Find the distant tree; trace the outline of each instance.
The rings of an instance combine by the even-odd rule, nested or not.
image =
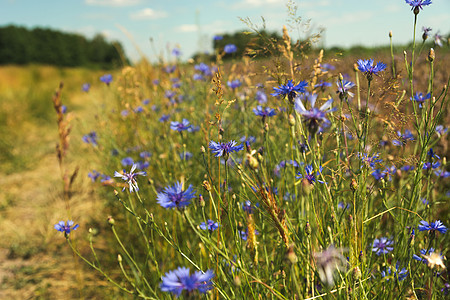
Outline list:
[[[19,64],[38,63],[62,66],[81,66],[105,68],[111,68],[118,65],[121,61],[122,57],[128,62],[124,55],[122,45],[117,42],[109,43],[102,35],[97,35],[90,41],[80,34],[66,33],[50,29],[36,28],[31,30],[13,25],[4,27],[0,27],[0,64]]]

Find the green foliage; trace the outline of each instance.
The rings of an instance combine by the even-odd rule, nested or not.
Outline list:
[[[121,65],[121,58],[123,51],[121,44],[117,42],[111,43],[106,41],[102,35],[97,35],[90,41],[80,34],[65,33],[51,29],[35,28],[31,30],[21,27],[12,25],[0,28],[0,65],[5,64],[25,64],[36,63],[68,67],[83,66],[106,69]]]

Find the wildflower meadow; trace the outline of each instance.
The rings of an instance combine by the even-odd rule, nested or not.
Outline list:
[[[138,64],[111,71],[67,76],[46,103],[53,111],[47,142],[52,145],[51,154],[59,166],[53,174],[36,174],[41,182],[53,175],[53,202],[62,203],[59,210],[46,210],[42,232],[46,237],[42,252],[53,251],[71,272],[74,292],[65,298],[115,299],[449,299],[450,286],[448,269],[450,174],[447,162],[448,150],[450,58],[449,44],[430,46],[428,35],[431,29],[418,27],[418,21],[430,5],[439,5],[437,0],[405,0],[402,9],[411,11],[411,43],[404,49],[395,46],[395,32],[385,33],[392,46],[385,51],[366,53],[362,56],[330,53],[315,46],[312,35],[296,42],[293,32],[284,27],[281,40],[266,38],[251,21],[246,24],[259,43],[249,44],[244,57],[236,57],[237,45],[227,43],[211,60],[200,57],[186,62],[178,60],[178,47],[156,64],[143,59]],[[29,297],[53,298],[43,288]],[[70,100],[75,94],[83,100]],[[34,192],[27,200],[33,202]]]

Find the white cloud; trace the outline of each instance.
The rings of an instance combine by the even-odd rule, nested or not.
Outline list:
[[[145,8],[141,10],[134,13],[130,14],[130,18],[134,20],[141,20],[158,19],[167,17],[168,15],[166,12],[162,11],[157,11],[150,8]]]
[[[259,7],[271,5],[275,5],[279,6],[280,4],[280,0],[243,0],[243,1],[236,3],[235,4],[231,6],[231,9],[237,10],[248,9],[253,9],[257,7]]]
[[[85,2],[87,5],[98,6],[112,6],[116,7],[125,6],[133,6],[141,3],[143,1],[141,0],[85,0]]]
[[[199,30],[199,27],[197,25],[193,24],[184,24],[175,28],[175,31],[180,32],[188,33],[189,32],[195,32]]]

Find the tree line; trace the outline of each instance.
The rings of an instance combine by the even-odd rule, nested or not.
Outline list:
[[[9,64],[17,64],[21,65],[33,63],[70,67],[81,66],[107,69],[120,65],[123,57],[126,60],[122,46],[119,42],[109,42],[101,35],[96,35],[93,39],[88,39],[80,34],[66,33],[52,29],[40,28],[28,29],[24,27],[9,25],[10,26],[0,27],[0,65]]]

